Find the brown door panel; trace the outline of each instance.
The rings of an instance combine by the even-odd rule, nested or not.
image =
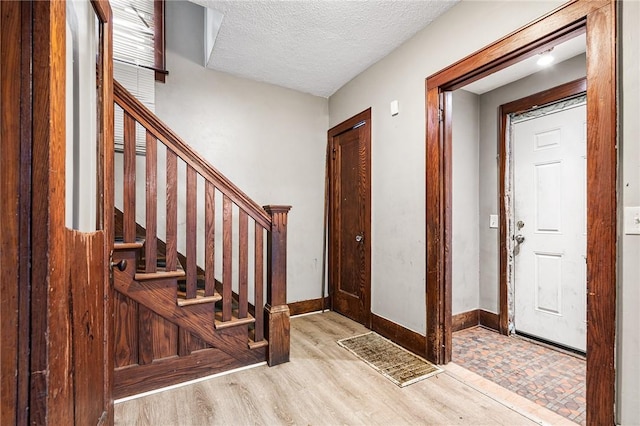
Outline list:
[[[364,112],[329,131],[329,141],[332,150],[331,179],[331,210],[330,233],[332,300],[334,310],[369,327],[370,315],[370,242],[368,238],[370,227],[370,116],[364,118]]]

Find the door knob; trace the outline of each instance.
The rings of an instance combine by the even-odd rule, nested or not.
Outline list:
[[[364,239],[365,238],[361,235],[356,235],[355,240],[359,243],[363,241]]]
[[[515,241],[519,244],[523,243],[525,241],[525,237],[523,235],[519,234],[514,237]]]
[[[125,259],[123,259],[118,262],[111,262],[110,265],[111,269],[116,268],[120,271],[124,271],[126,269],[127,265],[127,260]]]

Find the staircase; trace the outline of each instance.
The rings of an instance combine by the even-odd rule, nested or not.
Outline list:
[[[114,81],[115,109],[123,115],[123,149],[120,168],[116,167],[116,173],[121,173],[122,191],[121,212],[116,212],[116,237],[112,257],[115,266],[113,275],[114,297],[114,397],[119,398],[263,361],[276,365],[289,360],[289,312],[286,302],[286,231],[288,206],[259,206],[216,170],[119,84]],[[144,131],[146,146],[144,159],[136,156],[136,131]],[[136,208],[144,213],[144,225],[136,222]],[[136,186],[136,180],[144,179],[144,190]],[[136,171],[144,160],[144,172]]]

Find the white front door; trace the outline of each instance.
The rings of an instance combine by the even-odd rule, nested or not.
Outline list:
[[[573,107],[516,123],[512,128],[513,176],[513,203],[514,271],[513,279],[514,301],[514,322],[516,333],[521,332],[585,352],[586,346],[586,104]]]

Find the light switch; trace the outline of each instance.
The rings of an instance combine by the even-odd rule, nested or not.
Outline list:
[[[390,111],[392,116],[394,116],[398,115],[399,111],[399,107],[398,100],[395,100],[390,103]]]
[[[498,228],[498,215],[492,215],[494,214],[490,215],[490,220],[489,227],[492,228]]]
[[[640,206],[633,207],[624,207],[624,234],[631,235],[640,234]]]

